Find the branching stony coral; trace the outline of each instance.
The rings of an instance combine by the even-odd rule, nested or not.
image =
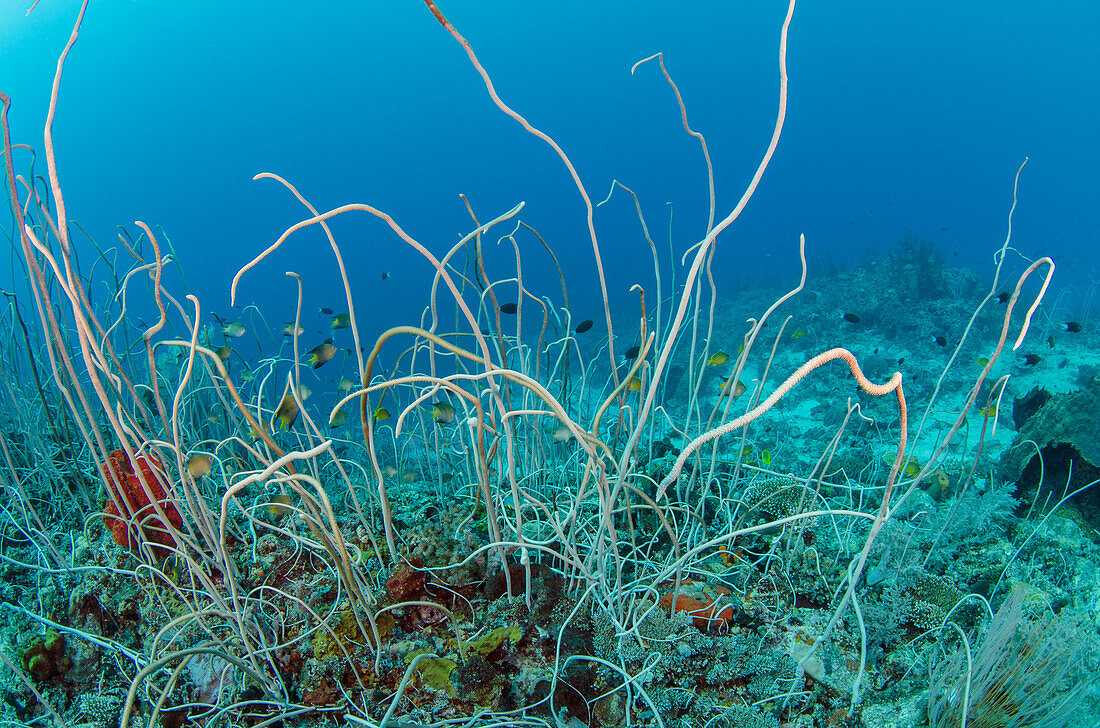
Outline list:
[[[778,728],[779,722],[775,716],[765,713],[754,707],[740,705],[736,705],[724,710],[722,717],[712,724],[716,728]]]
[[[107,728],[117,723],[122,701],[120,696],[108,695],[83,695],[80,700],[80,714],[90,719],[89,723],[81,724],[92,728]]]

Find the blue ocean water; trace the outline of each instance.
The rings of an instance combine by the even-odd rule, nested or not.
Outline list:
[[[364,201],[384,210],[436,251],[466,230],[468,218],[457,194],[465,193],[483,218],[526,200],[528,219],[571,264],[578,294],[592,282],[591,256],[580,199],[554,153],[496,110],[461,50],[419,3],[239,4],[200,1],[167,5],[138,2],[93,3],[66,73],[56,125],[61,175],[76,218],[98,239],[113,239],[115,226],[139,220],[165,228],[191,276],[190,284],[208,307],[225,309],[229,277],[300,215],[285,192],[250,177],[265,170],[283,175],[320,208]],[[1033,159],[1023,177],[1015,240],[1029,257],[1047,254],[1064,264],[1059,284],[1086,287],[1095,266],[1096,216],[1087,214],[1098,195],[1096,119],[1100,114],[1100,90],[1090,80],[1100,69],[1100,52],[1091,40],[1100,20],[1095,4],[973,3],[932,2],[902,7],[871,2],[807,3],[797,9],[790,36],[790,109],[779,150],[755,199],[721,246],[714,273],[729,287],[745,283],[737,271],[797,272],[796,239],[806,233],[810,265],[859,264],[868,250],[887,248],[909,231],[934,243],[966,265],[986,267],[1003,236],[1013,173],[1026,155]],[[714,161],[720,218],[738,199],[767,143],[776,110],[778,32],[784,9],[779,3],[557,3],[543,7],[485,2],[444,9],[475,46],[504,99],[563,145],[594,197],[602,199],[615,178],[637,191],[651,225],[665,235],[668,203],[675,205],[674,245],[681,250],[705,233],[706,178],[699,146],[683,132],[673,97],[653,65],[630,77],[631,64],[660,50],[683,94],[693,127],[707,136]],[[56,0],[25,17],[21,2],[6,2],[0,13],[0,79],[14,103],[11,115],[17,138],[39,139],[56,59],[79,3]],[[352,216],[337,223],[365,306],[398,320],[418,314],[418,303],[397,294],[398,287],[421,288],[429,275],[426,264],[375,222]],[[329,257],[297,255],[322,243],[319,231],[309,231],[246,283],[243,296],[267,309],[293,300],[285,268],[304,275],[308,299],[322,305],[333,271]],[[630,205],[617,204],[598,214],[613,297],[619,297],[650,268]],[[383,286],[380,271],[396,274]]]
[[[402,566],[384,558],[383,531],[372,505],[356,522],[342,491],[333,499],[363,571],[384,606],[407,599],[445,599],[429,588],[448,584],[474,603],[468,615],[451,602],[470,641],[476,672],[431,607],[398,610],[382,630],[392,659],[355,695],[364,726],[386,723],[379,715],[427,642],[450,662],[421,669],[405,726],[458,724],[498,710],[500,725],[950,726],[958,717],[962,651],[918,641],[949,626],[955,602],[976,656],[1011,674],[989,644],[1086,665],[1100,619],[1100,583],[1094,564],[1100,503],[1089,491],[1064,511],[1062,497],[1100,474],[1089,412],[1100,402],[1095,288],[1099,264],[1100,6],[1091,3],[803,2],[796,7],[788,41],[789,104],[778,149],[742,216],[720,236],[710,270],[719,296],[707,355],[674,354],[660,414],[638,456],[623,460],[654,487],[689,439],[718,419],[748,318],[799,281],[798,236],[806,235],[808,290],[781,312],[794,315],[776,354],[746,366],[744,389],[759,398],[816,351],[847,345],[859,355],[869,378],[881,382],[902,370],[910,396],[915,445],[893,460],[898,422],[890,395],[875,399],[857,392],[842,367],[797,389],[800,400],[720,453],[778,478],[731,476],[724,501],[676,524],[686,545],[743,525],[733,514],[754,496],[773,520],[803,508],[786,502],[784,477],[819,478],[813,497],[871,520],[895,461],[909,491],[881,534],[859,595],[865,611],[846,614],[837,645],[807,656],[843,592],[867,525],[772,533],[699,551],[686,594],[702,606],[693,613],[667,590],[670,577],[652,564],[672,559],[659,522],[625,571],[632,606],[649,597],[670,610],[658,624],[609,625],[583,610],[590,633],[570,632],[549,593],[570,609],[582,578],[548,556],[525,574],[513,546],[508,577],[527,580],[525,617],[516,587],[469,593],[434,572],[492,533],[493,521],[442,496],[452,482],[468,503],[491,472],[451,458],[465,444],[437,393],[413,407],[410,396],[370,403],[378,424],[408,407],[420,441],[393,434],[370,476],[357,435],[336,434],[365,504],[378,474],[391,482],[395,522],[409,548]],[[639,296],[644,288],[653,312],[653,261],[632,200],[619,190],[594,212],[617,338],[616,374],[599,369],[607,329],[584,204],[561,158],[494,105],[463,49],[420,2],[255,3],[92,1],[67,61],[52,133],[73,235],[83,271],[142,220],[172,247],[166,288],[195,295],[214,344],[233,344],[232,375],[275,357],[279,378],[293,368],[280,329],[292,319],[302,283],[302,351],[332,335],[341,365],[328,365],[304,377],[326,417],[341,377],[355,377],[349,332],[328,325],[345,307],[339,273],[324,233],[314,225],[244,275],[234,307],[229,284],[239,270],[308,213],[264,171],[283,176],[320,210],[365,202],[439,256],[473,228],[522,202],[524,219],[555,251],[577,321],[596,320],[575,351],[591,358],[586,390],[564,401],[589,415],[633,362]],[[781,2],[442,3],[440,9],[471,43],[502,99],[563,148],[596,204],[618,180],[636,193],[661,263],[667,298],[682,255],[707,234],[707,169],[698,142],[684,131],[677,101],[655,63],[631,66],[659,51],[686,104],[691,128],[707,137],[716,183],[716,218],[733,209],[761,160],[776,120]],[[330,221],[346,263],[367,351],[389,326],[423,322],[434,268],[374,216],[348,211]],[[10,97],[12,141],[38,148],[34,171],[44,176],[42,132],[58,57],[81,4],[60,0],[0,3],[0,89]],[[1,585],[11,631],[57,619],[68,626],[92,631],[91,621],[133,596],[117,585],[90,579],[74,592],[98,594],[104,609],[69,604],[69,614],[90,620],[70,626],[33,570],[19,571],[44,542],[71,546],[94,570],[132,567],[124,541],[87,527],[82,535],[28,536],[15,516],[3,519],[4,544],[13,544]],[[1007,271],[999,292],[1032,260],[1049,255],[1058,268],[1024,346],[988,361],[1001,329],[997,299],[980,304],[993,276],[1013,199],[1013,179],[1024,160]],[[554,659],[549,635],[646,675],[654,702],[604,700],[611,673],[559,673],[581,684],[586,699],[557,697],[560,711],[501,717],[542,689],[536,659]],[[28,726],[36,720],[32,685],[69,718],[107,725],[78,695],[94,682],[68,634],[75,668],[38,672],[14,635],[5,636],[22,683],[5,672],[7,705]],[[351,674],[316,676],[340,662],[331,644],[278,655],[288,702],[328,708],[284,725],[324,725]],[[256,699],[247,677],[222,692],[215,675],[225,664],[196,660],[187,672],[191,721],[161,725],[223,725],[198,707]],[[111,495],[101,457],[20,439],[12,471],[70,457],[95,486],[99,506]],[[557,269],[529,230],[517,231],[525,287],[561,307]],[[178,439],[179,452],[225,437],[219,448],[249,429],[195,393],[197,426]],[[530,428],[526,462],[572,472],[553,426]],[[220,452],[200,480],[212,509],[221,487],[267,464],[230,465]],[[515,276],[515,257],[501,225],[484,242],[490,280]],[[789,605],[771,580],[771,554],[800,540]],[[0,288],[29,293],[12,224],[1,225],[13,247],[0,272]],[[330,592],[298,573],[299,597],[336,611],[343,571]],[[258,538],[234,557],[270,567],[281,546]],[[155,548],[142,556],[179,585],[188,569]],[[836,454],[827,448],[856,401],[876,419],[853,422]],[[251,507],[277,525],[288,503],[257,493]],[[134,296],[127,316],[140,329],[156,318],[148,296]],[[1016,446],[1031,437],[1052,475],[1045,482]],[[969,410],[957,449],[937,452],[939,440]],[[1060,674],[1051,692],[1081,697],[1088,686]],[[111,300],[114,282],[88,278],[92,303]],[[245,320],[250,336],[229,342],[219,321]],[[1060,706],[1049,719],[983,725],[1067,726]],[[744,586],[737,614],[713,608]],[[696,689],[714,704],[688,704],[676,695]],[[717,654],[698,684],[683,676]],[[13,394],[0,421],[20,423]],[[334,643],[354,621],[336,613]],[[121,271],[132,263],[119,249],[107,253]],[[501,303],[515,300],[515,284],[500,283]],[[619,399],[619,417],[634,416],[634,403]],[[383,369],[408,363],[386,350]],[[605,433],[617,457],[626,437]],[[633,632],[643,649],[614,642]],[[149,650],[148,634],[123,644]],[[33,393],[22,363],[19,392]]]

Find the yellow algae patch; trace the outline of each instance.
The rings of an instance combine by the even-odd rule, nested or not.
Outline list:
[[[484,657],[486,657],[497,649],[507,640],[514,644],[522,638],[522,629],[518,626],[512,626],[498,627],[482,637],[467,643],[469,650]]]
[[[456,697],[456,690],[450,679],[451,672],[457,667],[457,663],[447,658],[429,657],[420,661],[416,668],[417,678],[417,683],[420,687],[439,692],[444,692],[451,698]],[[411,663],[416,656],[427,651],[421,649],[409,653],[405,658],[405,663]]]
[[[422,679],[424,686],[437,691],[444,691],[451,697],[455,697],[456,693],[454,686],[450,680],[451,672],[458,666],[455,662],[445,658],[427,658],[418,665],[418,671]]]
[[[329,624],[330,631],[323,628],[314,633],[311,639],[314,657],[320,660],[336,657],[343,657],[343,652],[340,648],[341,643],[349,654],[354,654],[357,645],[363,642],[355,617],[350,609],[339,613],[335,624]],[[393,631],[394,619],[388,612],[377,616],[375,622],[380,637],[384,643]],[[374,647],[374,636],[368,623],[364,622],[364,627],[367,631],[368,642]]]

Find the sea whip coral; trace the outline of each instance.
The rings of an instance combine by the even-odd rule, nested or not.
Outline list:
[[[165,494],[163,483],[165,472],[161,463],[153,455],[138,455],[132,461],[124,450],[118,449],[111,453],[103,465],[103,472],[106,484],[114,497],[109,497],[104,513],[106,522],[115,540],[119,545],[135,550],[144,542],[165,546],[174,545],[175,541],[158,510],[150,499],[150,494],[170,525],[177,530],[182,529],[182,518],[173,503]],[[134,469],[135,461],[145,482],[145,488]],[[116,502],[132,512],[124,514],[119,513]]]

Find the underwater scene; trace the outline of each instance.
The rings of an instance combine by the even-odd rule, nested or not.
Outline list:
[[[1100,728],[1100,322],[1095,119],[1100,115],[1100,8],[1087,3],[795,3],[387,2],[271,3],[12,0],[0,8],[5,263],[0,277],[0,728],[323,728]]]

